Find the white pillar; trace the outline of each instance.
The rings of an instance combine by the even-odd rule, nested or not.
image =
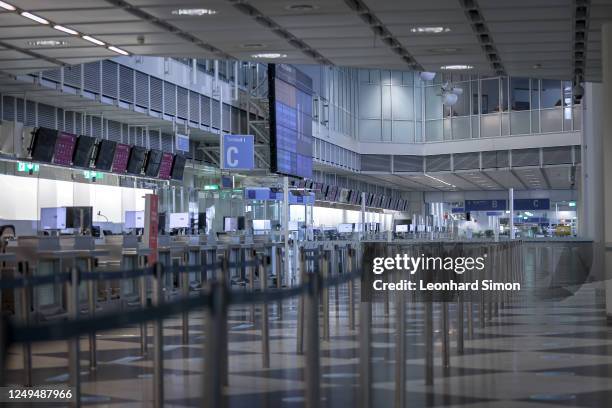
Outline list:
[[[515,239],[514,222],[514,193],[513,188],[509,188],[509,212],[510,210],[509,219],[510,239]]]
[[[601,112],[602,124],[602,156],[608,158],[608,160],[603,160],[603,205],[602,209],[611,208],[612,204],[612,160],[609,160],[612,155],[612,39],[612,23],[607,22],[602,25],[602,69],[603,111]],[[612,251],[607,251],[603,248],[605,255],[605,274],[606,312],[609,320],[612,316]],[[606,210],[599,213],[593,213],[588,215],[591,217],[599,217],[603,218],[604,234],[602,245],[608,246],[612,239],[612,217]]]

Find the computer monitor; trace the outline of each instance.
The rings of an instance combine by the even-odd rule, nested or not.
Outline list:
[[[246,221],[244,216],[241,216],[237,217],[237,229],[240,230],[245,230],[246,225]]]
[[[183,213],[170,213],[169,220],[169,229],[189,228],[189,213],[185,212]]]
[[[262,230],[271,230],[271,221],[266,219],[261,219],[263,220],[253,220],[253,230],[261,231]]]
[[[224,232],[236,232],[238,229],[238,219],[235,217],[225,217],[223,218],[224,224]]]
[[[41,230],[61,230],[66,229],[66,207],[52,207],[50,208],[41,208],[40,223]]]
[[[126,229],[131,229],[144,228],[144,211],[125,211],[125,223],[124,225]]]
[[[337,227],[338,234],[339,233],[349,233],[353,232],[353,225],[351,224],[339,224]]]
[[[83,230],[91,230],[93,222],[93,207],[89,206],[80,206],[78,207],[66,207],[66,227],[71,228]]]

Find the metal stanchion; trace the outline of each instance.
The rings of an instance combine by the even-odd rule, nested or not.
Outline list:
[[[70,405],[78,407],[81,405],[80,360],[80,340],[79,336],[71,338],[68,342],[69,374],[69,385],[74,388],[74,401]],[[73,320],[79,320],[79,286],[80,280],[78,268],[74,267],[71,270],[71,278],[68,283],[67,294],[67,309],[69,317]]]
[[[326,342],[330,340],[330,320],[329,315],[330,311],[329,304],[329,290],[326,286],[322,290],[323,314],[323,338]],[[320,269],[323,279],[327,279],[329,276],[329,251],[325,250],[321,247],[322,256],[319,258],[321,267]]]
[[[30,321],[30,315],[32,300],[31,296],[34,289],[28,287],[24,287],[19,290],[20,300],[19,304],[20,318],[24,325],[29,325]],[[29,387],[33,385],[32,380],[32,356],[31,343],[25,342],[22,349],[23,357],[24,381],[24,385]],[[23,263],[19,262],[19,267],[22,277],[27,279],[29,276],[29,268],[27,263]]]
[[[425,299],[425,320],[424,324],[425,338],[425,385],[433,385],[434,381],[434,366],[433,343],[433,334],[434,330],[433,325],[433,304],[431,299]]]
[[[461,293],[458,294],[457,309],[457,353],[460,355],[464,354],[464,304],[463,297]]]
[[[97,302],[96,301],[97,296],[96,291],[96,285],[95,281],[91,280],[87,282],[88,296],[88,301],[89,317],[92,318],[95,316]],[[97,350],[96,339],[96,332],[89,333],[89,363],[91,369],[95,369],[97,365],[97,355],[96,348]]]
[[[396,346],[395,387],[395,408],[403,408],[406,403],[406,391],[405,393],[406,378],[406,324],[404,291],[399,291],[396,295]]]
[[[223,282],[214,282],[211,287],[211,301],[209,315],[207,319],[205,350],[205,359],[204,388],[204,405],[208,408],[221,408],[225,407],[226,403],[223,393],[224,380],[222,374],[226,369],[223,355],[225,348],[224,342],[225,336],[216,335],[227,332],[227,319],[226,288]]]
[[[301,295],[298,301],[297,318],[297,329],[296,350],[296,354],[300,355],[303,354],[303,334],[304,330],[303,326],[304,312],[304,300]],[[300,278],[300,283],[304,282],[304,280],[306,273],[306,257],[305,252],[303,247],[299,247],[299,256]]]
[[[441,303],[442,315],[441,329],[442,331],[442,350],[443,354],[442,357],[443,367],[447,369],[450,367],[450,350],[449,327],[449,305],[446,301]]]
[[[147,352],[148,346],[148,323],[144,322],[140,325],[141,347],[141,352],[144,356]],[[147,307],[147,276],[143,276],[139,278],[140,290],[140,301],[142,309]]]
[[[153,344],[154,348],[153,357],[153,406],[159,408],[163,406],[164,396],[163,369],[163,320],[154,320],[153,325]],[[155,307],[162,304],[162,290],[164,277],[161,263],[157,262],[154,267],[155,274],[153,279],[152,288],[152,302]]]
[[[189,272],[180,272],[179,275],[179,279],[181,294],[182,298],[187,298],[189,295]],[[182,314],[182,344],[189,344],[189,319],[188,312],[184,311]]]
[[[253,292],[255,287],[255,266],[247,266],[249,283],[248,286],[251,292]],[[251,323],[255,324],[256,311],[255,310],[255,304],[251,304],[249,308],[249,319]],[[254,250],[246,249],[245,254],[246,262],[252,262],[255,258]]]
[[[354,282],[352,279],[348,281],[348,311],[349,329],[354,332],[355,329],[355,320],[354,297]],[[353,258],[355,255],[355,250],[349,247],[347,250],[347,254],[348,256],[346,265],[347,273],[353,273]]]
[[[229,374],[228,341],[227,316],[227,301],[223,300],[223,305],[224,303],[223,314],[221,317],[223,324],[219,330],[209,333],[215,333],[220,341],[221,352],[220,354],[222,365],[221,370],[217,372],[221,375],[222,383],[225,387],[229,385]],[[228,248],[223,256],[221,275],[219,282],[220,282],[226,292],[230,287],[230,270],[229,266],[230,258],[230,251]],[[223,299],[227,299],[224,291],[224,295]]]
[[[283,269],[281,248],[278,246],[274,246],[272,251],[276,251],[275,255],[276,269],[276,285],[277,289],[282,289],[282,273]],[[277,309],[278,319],[282,321],[282,308],[283,310],[282,300],[278,300]]]
[[[261,316],[261,325],[262,347],[262,364],[263,368],[270,368],[270,358],[269,335],[269,323],[268,304],[264,302],[262,305]],[[267,275],[267,255],[262,253],[259,270],[261,289],[263,291],[267,290],[268,286]]]
[[[372,334],[371,336],[372,313],[371,303],[365,292],[369,291],[369,288],[366,289],[367,283],[366,274],[364,273],[361,278],[361,298],[359,314],[359,360],[360,358],[359,367],[360,395],[359,399],[360,403],[360,408],[370,408],[372,405],[372,365],[371,361],[372,355],[371,350]]]
[[[318,270],[308,274],[307,273],[305,281],[309,286],[308,294],[305,299],[304,304],[306,332],[305,378],[306,384],[306,408],[315,408],[320,406],[320,370],[319,333],[319,302],[318,295],[319,287]]]

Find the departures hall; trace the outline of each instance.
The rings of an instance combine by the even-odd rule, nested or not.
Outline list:
[[[612,408],[612,0],[0,0],[0,407],[412,408]]]

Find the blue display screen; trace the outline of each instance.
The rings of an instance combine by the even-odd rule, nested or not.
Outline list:
[[[271,142],[271,171],[279,173],[304,178],[312,178],[312,80],[306,75],[289,65],[271,65],[269,67],[270,98]]]

